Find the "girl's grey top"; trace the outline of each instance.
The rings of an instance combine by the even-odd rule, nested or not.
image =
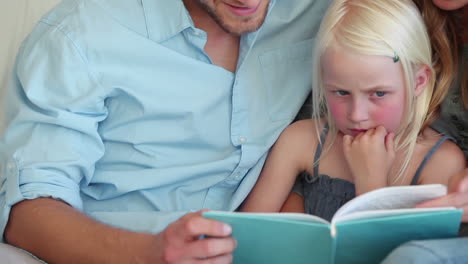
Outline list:
[[[297,179],[292,191],[298,194],[304,198],[304,207],[305,213],[318,216],[329,221],[340,207],[356,196],[355,191],[355,185],[349,181],[337,178],[334,178],[324,174],[319,174],[319,160],[328,131],[328,123],[324,128],[321,134],[321,139],[316,150],[314,160],[313,175],[306,172],[303,172]],[[412,180],[411,185],[416,185],[422,170],[431,157],[444,141],[450,138],[449,136],[442,136],[426,155],[417,170]]]

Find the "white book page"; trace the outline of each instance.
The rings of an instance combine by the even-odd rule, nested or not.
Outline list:
[[[333,224],[334,223],[349,221],[354,220],[367,219],[383,217],[392,216],[403,215],[411,213],[411,214],[420,213],[437,212],[451,210],[455,210],[455,207],[439,207],[437,208],[422,208],[400,209],[383,210],[371,211],[363,211],[355,212],[345,215],[339,217],[332,220]]]
[[[327,224],[331,224],[328,221],[317,216],[305,214],[297,213],[261,213],[239,212],[230,213],[226,212],[221,212],[221,214],[234,214],[242,216],[255,218],[276,219],[280,219],[297,221],[308,222],[312,222]]]
[[[343,216],[358,212],[367,211],[389,210],[398,209],[407,209],[416,210],[412,208],[419,203],[445,195],[447,192],[446,186],[438,184],[433,184],[431,185],[396,186],[395,186],[378,189],[359,196],[351,200],[340,208],[333,217],[332,222],[340,221]]]

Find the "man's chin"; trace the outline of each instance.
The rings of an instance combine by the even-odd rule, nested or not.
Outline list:
[[[233,35],[239,36],[243,34],[254,32],[258,30],[261,26],[262,25],[264,20],[263,19],[260,21],[244,21],[230,22],[226,23],[224,22],[220,22],[218,23],[220,26],[224,31]]]

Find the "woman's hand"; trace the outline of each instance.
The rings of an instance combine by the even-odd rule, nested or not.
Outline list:
[[[454,207],[458,208],[463,209],[463,213],[462,222],[468,222],[468,168],[467,168],[459,173],[453,176],[450,180],[448,188],[448,194],[439,198],[434,199],[420,204],[415,207],[421,208],[434,207]]]
[[[394,141],[394,133],[387,133],[386,129],[381,125],[376,128],[367,130],[366,132],[361,133],[354,137],[346,134],[343,138],[343,151],[347,162],[352,174],[356,188],[356,194],[359,195],[369,191],[387,186],[388,175],[395,158]]]

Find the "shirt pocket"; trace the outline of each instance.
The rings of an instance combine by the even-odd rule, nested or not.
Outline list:
[[[312,59],[314,43],[314,39],[309,39],[280,48],[268,51],[260,55],[259,59],[262,67],[267,103],[267,109],[270,120],[274,122],[288,119],[292,120],[297,113],[311,89]]]

